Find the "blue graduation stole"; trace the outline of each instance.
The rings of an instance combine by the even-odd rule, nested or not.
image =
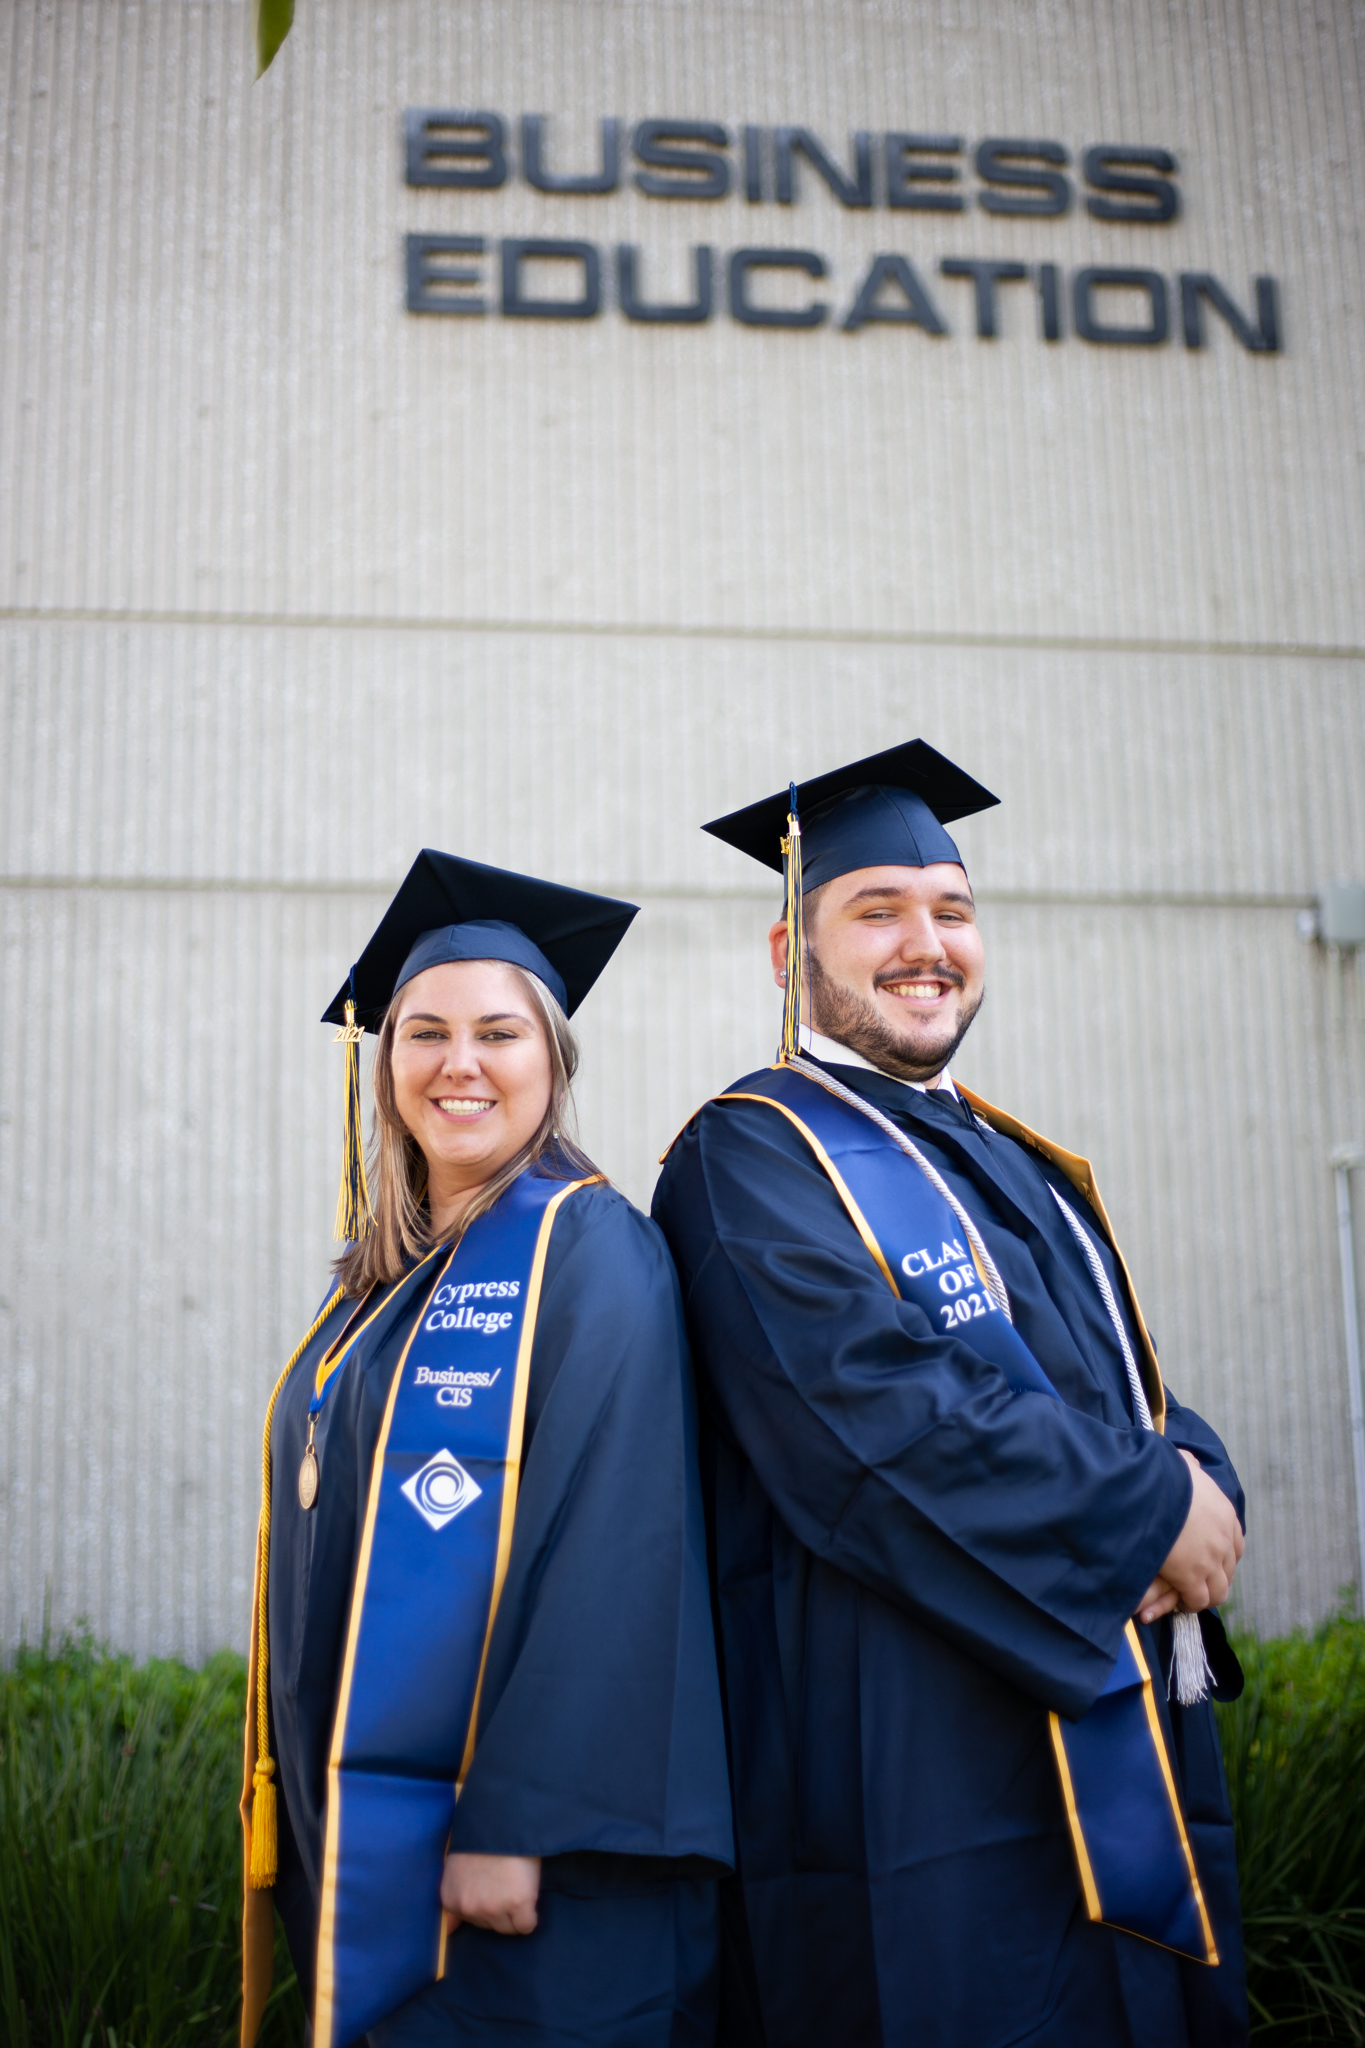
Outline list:
[[[1184,1821],[1151,1677],[1137,1629],[1129,1620],[1114,1668],[1092,1707],[1077,1722],[1049,1713],[1051,1736],[1088,1917],[1207,1964],[1219,1961]],[[933,1324],[999,1366],[1012,1392],[1061,1398],[992,1296],[951,1205],[872,1119],[785,1064],[771,1071],[768,1093],[731,1091],[719,1099],[765,1102],[799,1129],[834,1185],[859,1235],[895,1295],[918,1303]]]
[[[329,1758],[314,2027],[315,2048],[344,2048],[443,1973],[446,1929],[438,1893],[456,1800],[473,1757],[484,1667],[512,1542],[531,1355],[548,1241],[560,1204],[589,1180],[566,1184],[526,1171],[465,1234],[452,1253],[434,1260],[435,1274],[393,1375],[373,1461]],[[346,1345],[314,1394],[319,1406],[352,1346]]]

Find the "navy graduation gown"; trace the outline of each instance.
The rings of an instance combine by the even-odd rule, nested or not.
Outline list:
[[[550,1241],[532,1355],[521,1483],[509,1569],[489,1649],[477,1749],[456,1811],[451,1850],[544,1857],[539,1927],[531,1937],[505,1937],[462,1926],[449,1941],[446,1976],[369,2036],[375,2048],[496,2038],[515,2048],[594,2041],[620,2048],[702,2048],[714,2035],[716,1879],[732,1859],[732,1837],[696,1458],[696,1414],[676,1280],[656,1227],[603,1185],[578,1191],[558,1214]],[[280,1864],[275,1896],[309,2005],[315,1959],[326,1769],[357,1545],[386,1395],[407,1334],[431,1284],[430,1270],[398,1288],[344,1367],[318,1419],[319,1501],[306,1515],[295,1493],[315,1367],[356,1304],[341,1304],[285,1382],[274,1416],[269,1608],[271,1745],[278,1761]]]
[[[999,1400],[996,1371],[889,1291],[801,1134],[760,1104],[712,1102],[670,1152],[653,1204],[679,1267],[704,1397],[703,1458],[736,1816],[738,1878],[726,1890],[721,2042],[736,2048],[996,2048],[1235,2048],[1247,2029],[1230,1818],[1211,1706],[1168,1709],[1187,1818],[1223,1963],[1211,1970],[1086,1920],[1047,1729],[1047,1709],[1076,1717],[1092,1703],[1115,1657],[1121,1630],[1181,1529],[1190,1497],[1186,1445],[1242,1510],[1236,1475],[1212,1430],[1170,1399],[1164,1438],[1136,1428],[1116,1333],[1047,1181],[1082,1218],[1132,1322],[1121,1276],[1096,1215],[1060,1171],[947,1098],[937,1101],[865,1069],[832,1065],[830,1072],[905,1126],[972,1213],[1009,1290],[1016,1326],[1063,1403]],[[1146,1632],[1150,1661],[1169,1669],[1170,1624]]]

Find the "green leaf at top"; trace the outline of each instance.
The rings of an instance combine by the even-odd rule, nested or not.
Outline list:
[[[294,0],[257,0],[256,9],[257,78],[266,71],[290,30],[294,14]]]

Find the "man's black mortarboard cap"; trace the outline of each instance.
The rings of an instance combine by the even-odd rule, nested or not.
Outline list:
[[[639,907],[428,849],[420,853],[351,972],[324,1014],[323,1021],[344,1024],[347,1001],[354,1001],[356,1024],[376,1031],[395,992],[420,971],[451,961],[485,959],[503,960],[534,972],[549,988],[567,1014],[572,1015],[605,968]]]
[[[940,862],[962,864],[959,851],[944,827],[947,823],[994,806],[1000,800],[921,739],[915,739],[797,785],[804,887],[809,890],[860,868],[891,865],[925,866]],[[705,825],[704,830],[781,873],[792,795],[787,789]]]

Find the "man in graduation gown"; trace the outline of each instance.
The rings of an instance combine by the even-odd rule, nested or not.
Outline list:
[[[1216,1695],[1233,1697],[1241,1681],[1215,1614],[1242,1549],[1240,1484],[1214,1430],[1162,1389],[1153,1348],[1088,1166],[953,1083],[948,1065],[983,997],[985,963],[967,878],[944,822],[996,801],[930,748],[915,741],[707,827],[788,876],[788,913],[805,909],[772,928],[774,978],[808,977],[785,1035],[787,1058],[704,1106],[670,1148],[653,1204],[677,1263],[704,1396],[703,1456],[737,1837],[737,1877],[726,1887],[721,2043],[749,2048],[1233,2048],[1248,2032],[1231,1820],[1211,1703],[1167,1698],[1177,1609],[1200,1610]],[[859,1146],[877,1146],[891,1206],[928,1196],[973,1242],[942,1283],[994,1289],[975,1325],[889,1268],[850,1192]],[[1185,1859],[1195,1941],[1109,1924],[1102,1898],[1146,1885],[1148,1845],[1168,1794],[1171,1854]],[[1145,1754],[1102,1751],[1104,1717],[1130,1640],[1147,1672]],[[825,1112],[862,1128],[843,1166],[810,1127]],[[1003,1327],[1029,1371],[1021,1381],[982,1352],[977,1332]],[[1101,1806],[1131,1795],[1123,1826],[1085,1840],[1092,1792]],[[1063,1764],[1094,1738],[1102,1768],[1063,1787]],[[930,1249],[906,1256],[909,1275],[939,1260]]]

